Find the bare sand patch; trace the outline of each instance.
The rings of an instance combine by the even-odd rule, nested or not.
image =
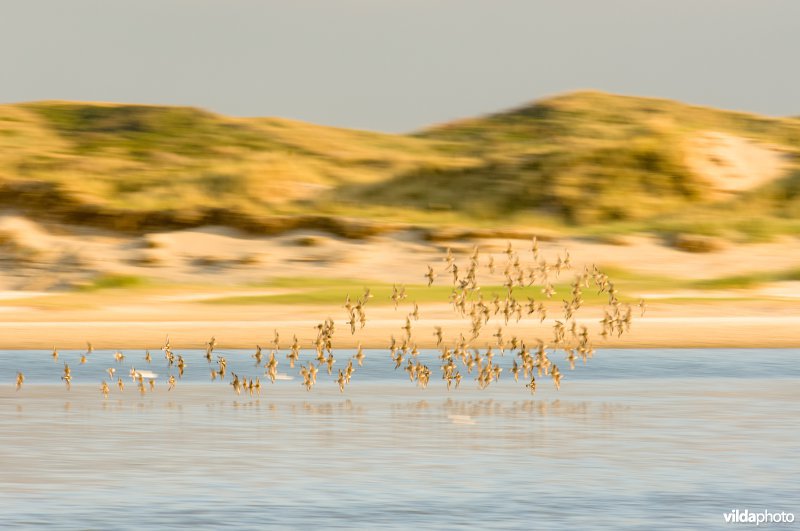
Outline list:
[[[718,199],[726,198],[733,194],[753,189],[780,177],[787,166],[787,159],[779,148],[734,135],[715,131],[707,131],[694,136],[689,142],[686,161],[691,171],[707,181],[712,187],[714,196]]]

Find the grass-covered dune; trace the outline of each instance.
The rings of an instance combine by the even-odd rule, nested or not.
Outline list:
[[[274,118],[230,118],[194,108],[61,102],[40,102],[0,106],[0,205],[36,215],[39,219],[131,231],[143,231],[217,224],[263,234],[308,227],[356,238],[405,225],[471,228],[541,228],[581,234],[651,231],[667,235],[694,233],[752,240],[783,233],[800,234],[800,119],[774,118],[686,105],[672,101],[583,92],[550,98],[497,114],[444,124],[405,136],[333,128]]]

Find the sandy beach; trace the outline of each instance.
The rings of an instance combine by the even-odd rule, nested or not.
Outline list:
[[[420,320],[413,323],[413,338],[419,348],[435,347],[433,326],[442,326],[445,341],[455,341],[460,333],[469,334],[470,320],[459,318],[447,301],[452,279],[444,260],[448,248],[463,272],[476,245],[480,250],[479,284],[502,287],[510,244],[526,269],[538,266],[531,254],[531,240],[489,238],[447,242],[429,242],[415,232],[401,231],[358,242],[307,230],[274,237],[249,237],[232,230],[215,227],[130,236],[53,229],[14,215],[0,216],[0,226],[7,237],[37,249],[36,260],[0,275],[0,349],[79,349],[90,340],[97,349],[159,348],[168,333],[175,348],[202,348],[212,335],[222,348],[251,348],[268,345],[277,329],[285,349],[296,334],[303,348],[309,348],[316,334],[315,325],[330,317],[336,322],[335,347],[387,348],[392,335],[398,337],[416,296],[420,296]],[[622,245],[571,237],[548,237],[538,242],[540,259],[552,264],[569,254],[573,266],[552,279],[563,287],[551,300],[544,299],[539,290],[517,295],[524,304],[529,294],[548,305],[548,317],[542,324],[535,315],[507,324],[496,314],[473,344],[483,347],[493,343],[497,326],[504,326],[506,338],[514,335],[530,344],[552,339],[553,319],[560,319],[562,302],[576,273],[594,265],[607,269],[628,302],[647,299],[647,312],[641,319],[636,307],[630,334],[601,339],[599,321],[603,315],[602,299],[596,297],[576,313],[578,324],[588,326],[595,347],[800,347],[800,318],[796,311],[800,282],[785,276],[800,264],[800,248],[791,237],[768,243],[728,246],[710,253],[689,253],[670,247],[652,236],[631,236]],[[390,288],[394,283],[424,287],[427,266],[435,268],[436,298],[419,289],[395,310],[386,296],[367,306],[367,326],[351,336],[343,303],[347,293],[355,300],[366,286]],[[757,274],[768,279],[739,290],[728,287],[698,288],[698,282]],[[63,256],[80,256],[80,267],[65,268]],[[121,279],[133,285],[103,287],[103,279]],[[273,302],[275,296],[295,297],[292,301]],[[492,271],[487,265],[490,259],[497,265]]]
[[[343,309],[292,306],[223,311],[212,314],[208,312],[154,310],[145,318],[134,312],[125,314],[93,312],[70,316],[70,320],[12,320],[7,314],[0,324],[0,349],[83,349],[90,340],[96,349],[159,349],[168,334],[174,349],[203,349],[210,336],[216,337],[219,348],[253,348],[258,344],[268,346],[277,330],[281,338],[282,348],[288,348],[295,334],[303,348],[310,348],[316,335],[316,325],[331,314],[336,323],[334,346],[338,348],[355,348],[359,343],[365,348],[388,348],[391,336],[402,337],[405,312],[387,306],[370,310],[367,326],[351,335]],[[595,348],[655,348],[738,347],[745,348],[800,347],[800,318],[789,303],[768,305],[739,305],[734,313],[728,304],[673,306],[654,306],[642,317],[635,317],[630,332],[618,337],[600,338],[601,309],[586,309],[577,320],[578,325],[587,325]],[[434,326],[442,326],[444,342],[452,342],[470,329],[468,320],[456,318],[446,306],[421,306],[421,320],[413,323],[413,337],[419,348],[435,348]],[[480,346],[495,344],[494,334],[501,325],[507,339],[514,335],[532,345],[539,339],[548,342],[552,336],[553,319],[547,319],[542,323],[535,319],[525,319],[519,323],[492,318],[473,345]]]

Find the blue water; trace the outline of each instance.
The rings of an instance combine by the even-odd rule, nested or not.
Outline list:
[[[401,369],[394,371],[387,352],[371,351],[342,395],[333,380],[352,351],[338,351],[333,377],[320,370],[317,387],[307,393],[281,353],[279,371],[296,378],[269,383],[247,351],[219,352],[228,359],[228,372],[262,379],[264,386],[261,397],[237,396],[226,382],[210,382],[208,365],[200,351],[180,351],[189,365],[173,392],[164,383],[170,372],[161,352],[154,350],[152,366],[143,362],[143,351],[125,351],[125,362],[116,364],[110,351],[92,353],[86,366],[78,364],[79,352],[62,352],[55,363],[48,352],[0,352],[0,527],[85,529],[198,528],[331,528],[688,529],[748,527],[724,522],[723,514],[735,509],[789,511],[800,517],[800,350],[603,350],[572,372],[560,361],[564,379],[559,392],[543,377],[534,397],[505,370],[500,381],[482,391],[466,376],[460,389],[447,392],[433,352],[419,356],[434,372],[427,390],[416,388]],[[131,366],[158,373],[155,392],[140,396],[127,374]],[[115,367],[127,385],[123,393],[113,385],[108,400],[98,390],[108,367]],[[72,367],[73,390],[67,391],[60,379],[65,361]],[[27,375],[22,391],[14,390],[17,369]],[[494,361],[508,367],[512,357],[495,356]],[[797,528],[797,523],[772,526],[781,529]]]

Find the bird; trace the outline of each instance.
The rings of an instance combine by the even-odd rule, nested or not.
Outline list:
[[[419,308],[418,304],[414,301],[414,309],[409,315],[411,318],[412,316],[414,320],[419,320]]]
[[[361,343],[359,341],[357,351],[354,357],[357,361],[358,365],[361,366],[363,365],[363,361],[365,357]]]
[[[560,384],[562,376],[557,366],[553,364],[551,371],[551,378],[552,378],[556,388],[558,391],[560,388]]]
[[[442,335],[442,327],[440,326],[435,326],[434,329],[435,330],[433,335],[437,338],[437,348],[441,345],[443,340]]]
[[[55,346],[53,347],[52,356],[54,362],[56,362],[58,360],[58,356],[59,354]]]
[[[101,391],[105,399],[106,397],[107,399],[109,392],[109,388],[108,384],[104,381],[103,380],[101,387]]]
[[[411,321],[409,317],[406,317],[406,322],[405,326],[401,327],[401,329],[406,331],[407,336],[410,337],[411,335],[411,330],[412,326],[411,325]]]
[[[535,394],[536,388],[536,384],[535,377],[532,373],[530,382],[525,386],[530,389],[531,393],[531,394]]]
[[[71,389],[71,370],[68,365],[69,364],[65,363],[63,373],[62,380],[64,380],[68,391]]]
[[[205,356],[208,362],[210,363],[212,359],[212,354],[214,349],[216,345],[216,340],[214,336],[212,336],[210,340],[206,343],[206,356]]]
[[[25,377],[23,373],[19,371],[17,372],[16,381],[16,389],[18,392],[21,388],[24,382]]]
[[[279,333],[276,328],[274,331],[274,337],[272,343],[274,351],[275,350],[279,350]]]
[[[425,276],[428,280],[428,286],[429,288],[432,284],[435,278],[435,274],[433,269],[429,264],[428,267],[428,271]]]
[[[295,363],[299,358],[299,342],[296,335],[294,335],[290,353],[286,356],[290,363],[290,368],[295,368]]]

